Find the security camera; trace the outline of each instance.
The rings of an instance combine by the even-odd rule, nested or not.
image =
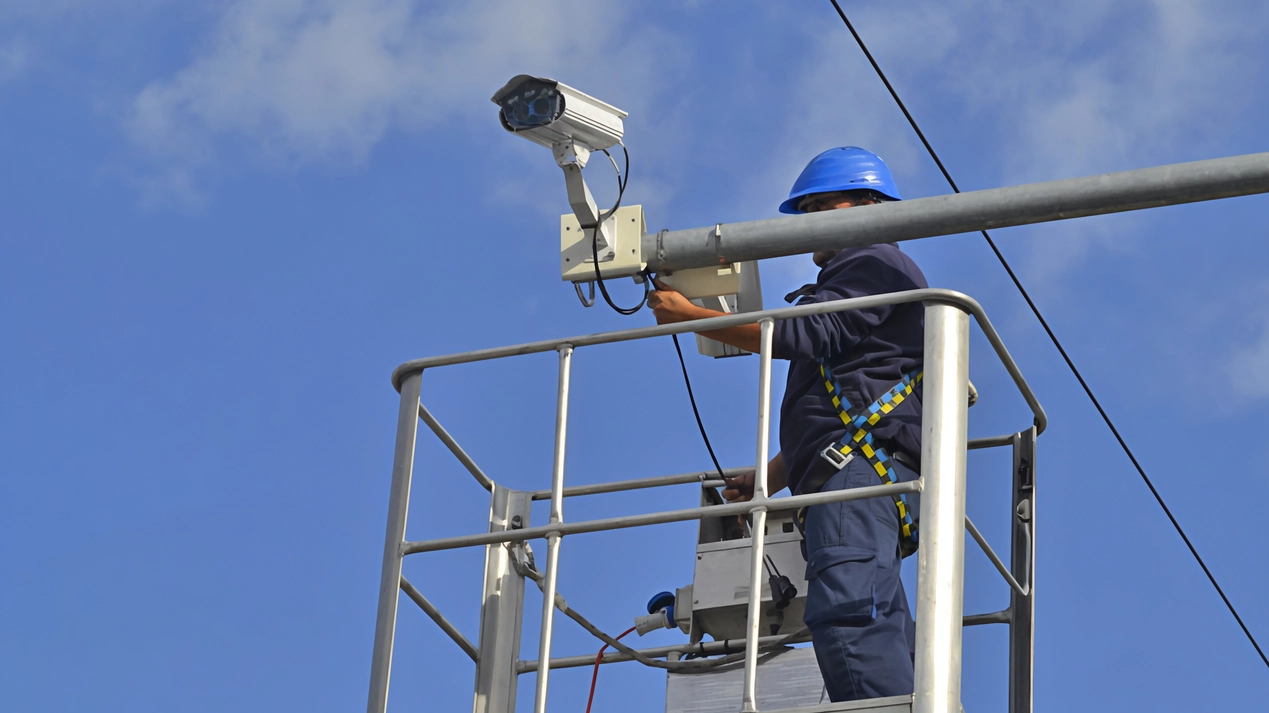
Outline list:
[[[623,122],[628,113],[555,80],[527,75],[516,75],[490,99],[500,107],[499,119],[505,129],[553,150],[559,165],[573,164],[584,167],[590,152],[606,149],[620,142],[624,131]]]
[[[561,217],[561,274],[564,281],[572,282],[584,306],[593,306],[596,281],[617,277],[633,277],[639,281],[646,264],[642,259],[642,235],[646,226],[641,206],[619,206],[626,182],[619,171],[619,197],[612,209],[600,211],[582,175],[591,152],[605,150],[621,142],[627,113],[555,80],[527,75],[516,75],[490,98],[499,107],[499,120],[505,129],[552,150],[556,162],[564,174],[568,200],[573,212]],[[582,296],[582,284],[589,284],[590,298]]]

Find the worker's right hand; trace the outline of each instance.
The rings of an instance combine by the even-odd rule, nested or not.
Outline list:
[[[669,324],[711,317],[724,316],[724,313],[706,309],[695,305],[682,294],[668,285],[659,278],[654,278],[653,283],[656,289],[648,293],[647,304],[652,310],[658,324]]]
[[[746,502],[751,500],[753,496],[755,477],[755,471],[750,471],[724,479],[725,487],[721,494],[727,502]]]

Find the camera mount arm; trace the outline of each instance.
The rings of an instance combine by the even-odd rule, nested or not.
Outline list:
[[[568,200],[574,214],[589,238],[593,227],[599,223],[600,212],[583,176],[582,171],[590,155],[591,151],[573,141],[553,145],[553,153],[557,163],[564,172]],[[598,228],[597,244],[600,262],[612,261],[615,256],[610,232],[613,227],[606,223]]]

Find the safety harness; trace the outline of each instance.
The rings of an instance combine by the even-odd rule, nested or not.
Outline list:
[[[895,484],[897,480],[890,462],[893,458],[880,446],[874,443],[872,430],[880,420],[905,400],[922,380],[923,372],[918,369],[903,375],[900,381],[865,409],[856,414],[851,414],[852,408],[832,373],[831,367],[826,358],[819,358],[819,369],[821,377],[841,420],[847,428],[846,437],[825,447],[818,455],[834,467],[832,472],[812,471],[804,480],[799,490],[805,494],[818,492],[834,474],[846,466],[860,452],[885,484]],[[918,543],[917,525],[914,520],[905,493],[893,497],[898,513],[901,532],[900,544],[902,556],[906,557],[916,551]],[[805,525],[806,508],[801,508],[797,515],[800,524]]]

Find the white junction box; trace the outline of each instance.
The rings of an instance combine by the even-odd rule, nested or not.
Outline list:
[[[730,314],[745,312],[761,311],[763,307],[758,263],[754,261],[734,263],[713,267],[679,270],[659,277],[663,282],[681,293],[696,305]],[[746,355],[750,352],[696,334],[698,352],[703,355],[718,358]]]
[[[745,263],[733,263],[714,267],[697,268],[674,271],[668,274],[660,276],[661,281],[691,300],[739,294],[741,287],[741,274]]]
[[[708,531],[702,526],[702,537],[698,544],[692,589],[690,637],[694,643],[707,634],[716,640],[745,638],[751,557],[750,538],[746,536],[728,540],[722,530]],[[761,576],[760,632],[762,636],[794,633],[802,628],[807,588],[805,577],[806,564],[801,551],[802,538],[793,521],[794,510],[774,510],[769,513],[766,527],[765,550],[769,562],[796,587],[797,593],[778,619],[772,600],[766,567]]]
[[[641,255],[641,240],[647,228],[642,205],[620,207],[615,215],[606,222],[610,229],[614,245],[599,250],[599,263],[601,276],[605,279],[638,275],[646,266]],[[561,215],[560,223],[561,245],[561,268],[562,280],[570,282],[594,282],[595,276],[592,239],[581,228],[578,218],[572,213]]]
[[[710,639],[743,642],[747,629],[747,604],[752,556],[750,534],[735,515],[714,517],[707,516],[700,519],[693,583],[676,591],[675,622],[690,638],[682,653],[690,653],[697,642]],[[774,508],[768,514],[764,535],[767,564],[761,573],[760,636],[793,634],[803,629],[806,594],[805,561],[801,551],[802,537],[794,522],[795,510]],[[811,706],[817,712],[828,699],[812,647],[769,650],[758,657],[757,702],[759,710],[780,710]],[[742,662],[703,671],[667,674],[666,713],[733,713],[741,708],[744,671]],[[773,569],[788,578],[797,591],[781,614],[776,612],[768,581]],[[722,497],[714,488],[702,488],[702,506],[722,505]]]

